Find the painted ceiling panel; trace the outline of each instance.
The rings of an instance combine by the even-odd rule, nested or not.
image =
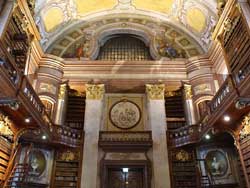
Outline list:
[[[132,5],[133,5],[138,9],[140,9],[154,11],[163,13],[168,14],[172,11],[174,3],[174,0],[132,0]]]
[[[77,9],[77,12],[80,14],[87,14],[93,12],[101,11],[111,9],[117,4],[117,0],[75,0],[76,5]]]
[[[161,33],[166,32],[167,28],[171,28],[171,32],[180,33],[178,36],[173,36],[169,32],[167,37],[174,38],[178,38],[177,43],[185,48],[192,46],[197,52],[206,51],[211,43],[211,35],[213,27],[216,23],[217,18],[216,9],[216,0],[36,0],[36,11],[35,18],[42,37],[41,44],[45,51],[53,49],[57,51],[64,46],[72,45],[72,41],[66,40],[65,33],[78,33],[77,37],[74,37],[73,41],[77,40],[87,35],[92,35],[91,38],[93,38],[99,28],[104,28],[104,25],[109,25],[111,28],[105,27],[106,30],[116,27],[122,31],[122,28],[127,29],[127,27],[138,27],[138,31],[143,28],[151,28],[152,32],[152,35],[162,35]],[[67,43],[57,43],[57,41],[67,41]],[[86,29],[81,29],[84,24]],[[153,20],[148,23],[147,19]],[[164,24],[164,28],[160,26]],[[153,38],[156,36],[150,36]],[[133,30],[134,28],[129,28]]]

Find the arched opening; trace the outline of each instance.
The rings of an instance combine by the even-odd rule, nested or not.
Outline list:
[[[210,131],[205,134],[202,140],[199,144],[197,148],[197,160],[199,169],[200,179],[200,183],[202,187],[210,186],[219,187],[244,187],[245,185],[243,171],[241,166],[239,154],[237,149],[234,145],[235,141],[231,134],[227,132],[212,133],[215,131]]]
[[[112,35],[107,38],[103,46],[101,46],[99,54],[97,58],[99,60],[109,60],[113,61],[120,60],[131,61],[135,61],[152,60],[150,53],[149,47],[147,47],[143,41],[137,36],[136,35],[122,34],[118,34],[116,35]]]

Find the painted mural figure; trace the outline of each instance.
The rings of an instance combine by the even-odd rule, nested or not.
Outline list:
[[[212,169],[212,173],[213,175],[217,175],[221,174],[221,164],[218,160],[217,162],[217,158],[215,157],[213,157],[213,160],[211,164]]]

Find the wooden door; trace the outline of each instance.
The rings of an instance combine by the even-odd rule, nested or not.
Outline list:
[[[117,168],[113,168],[108,170],[108,188],[143,188],[143,170],[141,169],[133,168],[131,170],[130,168],[128,173],[124,173],[123,174],[122,169]]]

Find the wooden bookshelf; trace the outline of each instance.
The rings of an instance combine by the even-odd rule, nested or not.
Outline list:
[[[71,128],[79,130],[83,130],[84,123],[85,105],[85,97],[83,96],[77,96],[69,95],[68,99],[67,110],[66,123],[65,125],[70,127]]]
[[[172,164],[171,162],[172,168],[172,187],[177,188],[195,188],[198,186],[197,183],[196,160],[195,162],[194,152],[192,151],[188,151],[181,149],[180,150],[176,150],[171,152],[171,158]]]
[[[245,167],[247,172],[248,178],[250,178],[250,135],[247,135],[243,138],[241,138],[240,143],[240,147],[242,154],[242,155],[244,162]],[[240,168],[240,175],[241,179],[245,180],[244,179],[244,176],[242,168],[240,161],[238,161]]]
[[[183,103],[182,92],[180,88],[179,90],[171,92],[170,92],[171,94],[165,96],[165,102],[166,118],[167,126],[168,130],[174,130],[182,127],[185,126],[186,123],[185,118],[184,107]]]
[[[53,177],[53,188],[79,188],[80,186],[81,168],[80,153],[75,151],[69,150],[68,150],[61,152],[57,152],[56,157],[54,164]]]
[[[3,180],[4,182],[4,178],[6,170],[7,169],[10,158],[11,153],[11,149],[12,145],[11,144],[8,140],[0,136],[0,185]]]

